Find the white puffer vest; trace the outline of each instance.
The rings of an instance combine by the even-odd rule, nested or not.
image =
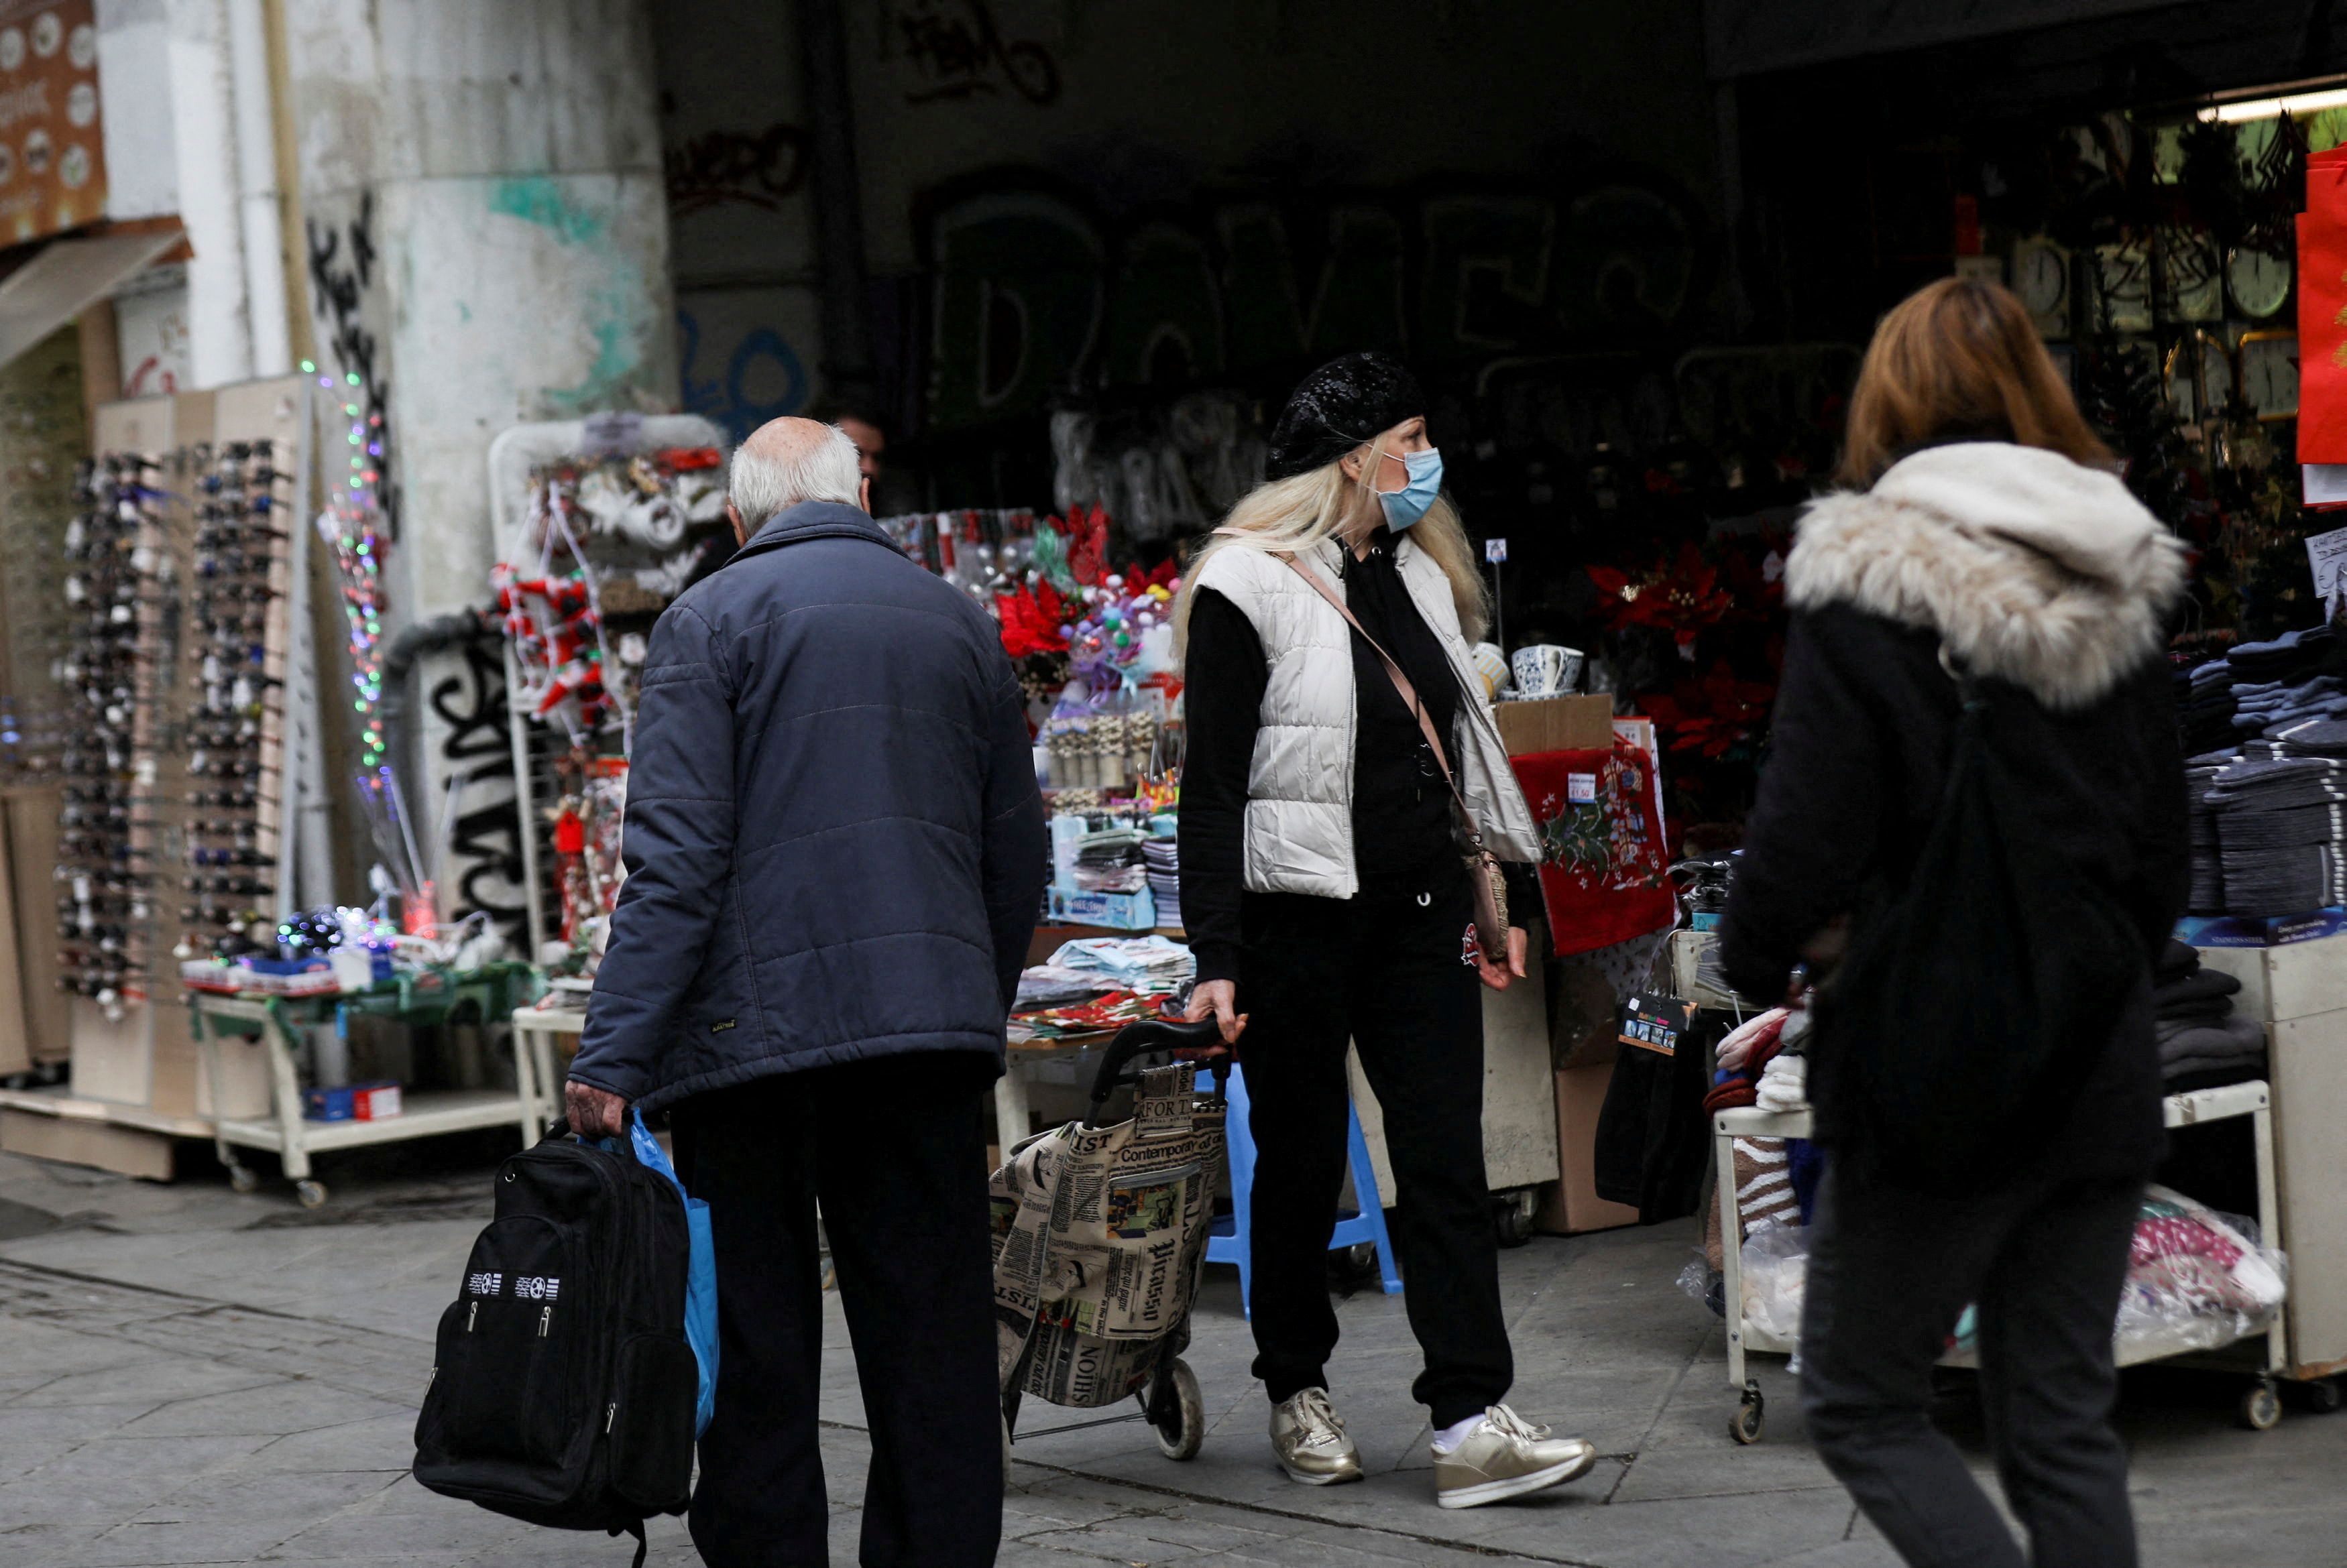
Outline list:
[[[1350,632],[1345,619],[1283,560],[1259,549],[1234,544],[1214,551],[1200,571],[1198,585],[1221,593],[1245,616],[1261,639],[1268,668],[1243,823],[1244,885],[1249,890],[1350,899],[1359,888],[1351,823],[1357,707]],[[1419,612],[1441,642],[1463,696],[1449,750],[1461,792],[1488,847],[1503,860],[1538,861],[1534,826],[1470,659],[1449,581],[1440,565],[1406,537],[1396,551],[1396,566]],[[1342,597],[1341,547],[1326,540],[1303,555]]]

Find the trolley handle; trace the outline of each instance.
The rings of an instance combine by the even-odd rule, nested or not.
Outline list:
[[[1106,1049],[1089,1096],[1092,1112],[1096,1115],[1118,1087],[1138,1083],[1139,1074],[1127,1070],[1140,1058],[1163,1054],[1200,1055],[1223,1047],[1217,1020],[1209,1018],[1194,1022],[1153,1019],[1128,1025],[1121,1031]]]

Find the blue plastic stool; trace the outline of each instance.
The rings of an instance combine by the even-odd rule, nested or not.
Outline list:
[[[1249,1120],[1249,1100],[1241,1071],[1235,1063],[1228,1070],[1225,1133],[1231,1176],[1233,1215],[1214,1220],[1206,1248],[1206,1261],[1235,1263],[1240,1271],[1243,1309],[1251,1318],[1251,1194],[1256,1157]],[[1366,1242],[1374,1244],[1383,1291],[1390,1296],[1404,1288],[1393,1254],[1371,1160],[1358,1116],[1348,1099],[1349,1160],[1359,1210],[1341,1215],[1333,1228],[1327,1248],[1334,1250]]]

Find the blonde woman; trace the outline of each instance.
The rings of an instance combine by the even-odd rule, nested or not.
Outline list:
[[[1252,1192],[1251,1310],[1276,1457],[1291,1480],[1317,1486],[1361,1479],[1362,1461],[1330,1397],[1327,1363],[1339,1335],[1324,1274],[1347,1155],[1347,1044],[1354,1044],[1381,1105],[1398,1190],[1396,1240],[1407,1278],[1406,1310],[1425,1359],[1413,1392],[1431,1409],[1437,1502],[1469,1507],[1573,1480],[1594,1462],[1592,1445],[1525,1422],[1503,1403],[1512,1376],[1481,1145],[1482,1041],[1478,981],[1497,991],[1524,973],[1525,931],[1510,929],[1505,954],[1482,955],[1468,942],[1474,905],[1446,764],[1484,840],[1511,868],[1511,909],[1532,908],[1533,828],[1469,658],[1485,616],[1479,579],[1458,515],[1440,497],[1440,455],[1427,438],[1422,392],[1404,366],[1382,355],[1356,353],[1322,367],[1298,387],[1272,432],[1266,482],[1242,501],[1189,574],[1176,614],[1185,642],[1187,743],[1181,814],[1182,901],[1199,969],[1189,1016],[1218,1019],[1245,1070],[1258,1159]],[[1385,655],[1402,670],[1415,700],[1389,675]]]

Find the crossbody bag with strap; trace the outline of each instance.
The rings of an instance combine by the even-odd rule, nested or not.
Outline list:
[[[1413,686],[1395,658],[1364,627],[1345,601],[1320,574],[1296,555],[1275,553],[1338,613],[1378,656],[1399,695],[1414,714],[1450,792],[1467,843],[1464,858],[1473,895],[1475,930],[1482,952],[1488,962],[1504,966],[1508,957],[1508,915],[1505,885],[1499,860],[1486,844],[1455,779],[1441,736]]]

